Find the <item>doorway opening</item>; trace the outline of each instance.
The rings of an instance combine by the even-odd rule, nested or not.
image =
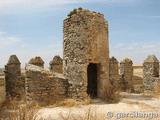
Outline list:
[[[87,93],[90,97],[94,99],[95,98],[97,98],[97,64],[91,63],[88,65],[87,71],[88,81],[87,89]]]

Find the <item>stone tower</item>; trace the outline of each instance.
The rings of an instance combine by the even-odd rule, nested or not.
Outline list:
[[[61,57],[59,56],[55,56],[51,62],[50,60],[50,70],[54,72],[61,73],[63,73],[63,69],[62,71],[63,67],[63,61]]]
[[[63,28],[64,35],[63,48],[64,46],[63,63],[63,67],[65,77],[67,78],[69,82],[69,86],[68,93],[69,97],[74,98],[82,99],[87,97],[89,94],[89,96],[94,98],[95,97],[105,98],[105,94],[107,89],[110,84],[109,77],[109,53],[108,28],[108,24],[103,15],[99,13],[89,11],[89,10],[78,8],[69,13],[68,17],[64,20],[64,30]]]
[[[146,59],[143,64],[143,81],[144,89],[146,90],[150,90],[151,92],[154,88],[154,83],[156,82],[155,79],[157,77],[159,77],[159,61],[156,57],[155,55],[149,55]]]
[[[109,65],[109,77],[112,85],[116,85],[119,79],[119,66],[118,65],[119,63],[115,57],[111,57],[113,58],[110,58]]]
[[[44,68],[44,62],[41,57],[37,56],[36,57],[31,59],[29,62],[29,64],[31,64]]]
[[[133,75],[133,65],[132,67],[133,63],[132,60],[131,60],[127,58],[125,58],[120,64],[120,74],[122,78],[121,79],[125,81],[122,81],[126,83],[126,89],[127,89],[131,90],[133,87],[132,81]]]
[[[24,85],[21,80],[21,64],[16,55],[11,55],[7,64],[5,67],[5,72],[6,88],[6,92],[8,97],[15,98],[15,97],[18,98],[22,95],[22,92],[24,88],[23,84]]]

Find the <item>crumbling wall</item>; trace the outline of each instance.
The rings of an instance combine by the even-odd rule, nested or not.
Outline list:
[[[69,88],[68,92],[70,97],[72,98],[76,98],[81,99],[86,98],[88,95],[86,91],[87,91],[87,69],[89,64],[92,63],[97,64],[98,74],[98,86],[97,90],[98,94],[98,97],[103,98],[107,97],[106,96],[106,91],[109,87],[110,86],[109,75],[109,53],[108,32],[108,24],[104,18],[102,14],[90,11],[85,9],[80,8],[72,11],[64,21],[64,28],[63,30],[64,34],[63,39],[64,37],[63,48],[64,46],[63,63],[63,68],[65,77],[68,79],[69,83]]]
[[[153,91],[155,86],[155,83],[156,85],[159,79],[158,76],[159,78],[159,61],[156,57],[155,55],[149,55],[146,59],[143,64],[143,80],[144,90],[147,91]]]
[[[60,74],[61,75],[54,75],[40,67],[32,65],[27,65],[26,68],[26,77],[25,81],[26,95],[26,101],[29,102],[37,102],[41,104],[48,104],[57,100],[61,100],[67,97],[67,89],[68,83],[66,79]]]
[[[24,79],[21,78],[21,64],[16,55],[11,55],[7,64],[5,67],[5,73],[6,87],[6,91],[7,97],[15,98],[20,99],[24,97]]]
[[[125,59],[124,60],[120,62],[120,74],[121,78],[120,79],[122,84],[124,84],[123,87],[124,89],[122,90],[132,90],[133,89],[133,85],[132,81],[133,77],[133,65],[132,67],[133,63],[132,60],[131,60],[127,58]]]
[[[117,86],[118,88],[119,76],[119,68],[117,59],[115,57],[111,57],[113,58],[110,58],[109,67],[109,78],[111,82],[111,83],[113,86]]]
[[[55,56],[51,62],[50,63],[50,69],[52,72],[63,73],[63,59],[59,56]]]
[[[6,95],[5,88],[5,81],[4,76],[0,76],[0,106],[2,102],[3,103],[5,100]]]

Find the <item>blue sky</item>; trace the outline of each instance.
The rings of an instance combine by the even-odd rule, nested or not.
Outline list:
[[[123,58],[127,57],[131,58],[135,64],[141,64],[146,57],[150,54],[154,54],[160,59],[160,0],[0,0],[0,67],[2,67],[6,64],[8,59],[11,54],[16,54],[20,60],[22,64],[22,66],[29,61],[29,59],[35,56],[41,56],[44,60],[47,66],[49,61],[56,55],[58,54],[62,56],[63,46],[62,47],[63,39],[63,20],[72,9],[76,8],[81,7],[96,11],[104,14],[106,19],[109,23],[109,30],[110,52],[110,56],[115,56],[120,62]]]

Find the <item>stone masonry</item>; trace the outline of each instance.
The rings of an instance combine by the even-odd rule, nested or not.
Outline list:
[[[22,97],[24,94],[24,81],[21,77],[21,64],[16,55],[11,55],[7,64],[5,67],[5,73],[6,87],[6,91],[7,97],[16,98],[22,98]]]
[[[116,58],[115,57],[111,57],[113,58],[110,58],[109,67],[109,76],[111,83],[113,86],[117,86],[119,79],[119,68],[118,64],[119,64]]]
[[[5,84],[5,78],[2,76],[0,76],[0,106],[2,102],[3,103],[5,100],[6,95]]]
[[[158,78],[159,76],[159,61],[156,57],[155,55],[149,55],[146,59],[143,64],[143,83],[145,91],[153,91],[154,89],[155,83],[156,85],[159,80]]]
[[[50,70],[54,72],[61,73],[63,73],[63,59],[59,56],[57,54],[57,57],[56,55],[50,63]]]
[[[78,8],[69,13],[68,17],[64,20],[64,30],[63,28],[64,36],[63,48],[64,46],[63,60],[64,66],[63,64],[64,75],[69,82],[69,88],[68,92],[70,97],[77,99],[75,98],[81,99],[85,98],[89,95],[94,97],[96,96],[101,98],[105,98],[106,90],[108,90],[110,85],[111,85],[109,79],[109,53],[108,32],[108,22],[105,20],[103,15],[99,13],[89,11],[89,10]]]
[[[38,66],[28,64],[26,67],[26,70],[25,75],[26,73],[25,81],[26,101],[29,102],[36,102],[42,104],[49,104],[55,102],[57,100],[61,100],[67,97],[67,93],[68,81],[64,78],[62,74],[61,75],[53,74],[49,71],[45,70],[42,68]]]
[[[44,62],[41,57],[37,56],[34,58],[30,59],[29,64],[32,64],[43,68],[44,66]]]
[[[133,63],[132,60],[131,60],[127,58],[124,59],[124,60],[120,62],[120,74],[122,83],[125,83],[125,89],[128,90],[132,90],[133,88],[132,80],[133,76],[133,65],[132,67]]]

